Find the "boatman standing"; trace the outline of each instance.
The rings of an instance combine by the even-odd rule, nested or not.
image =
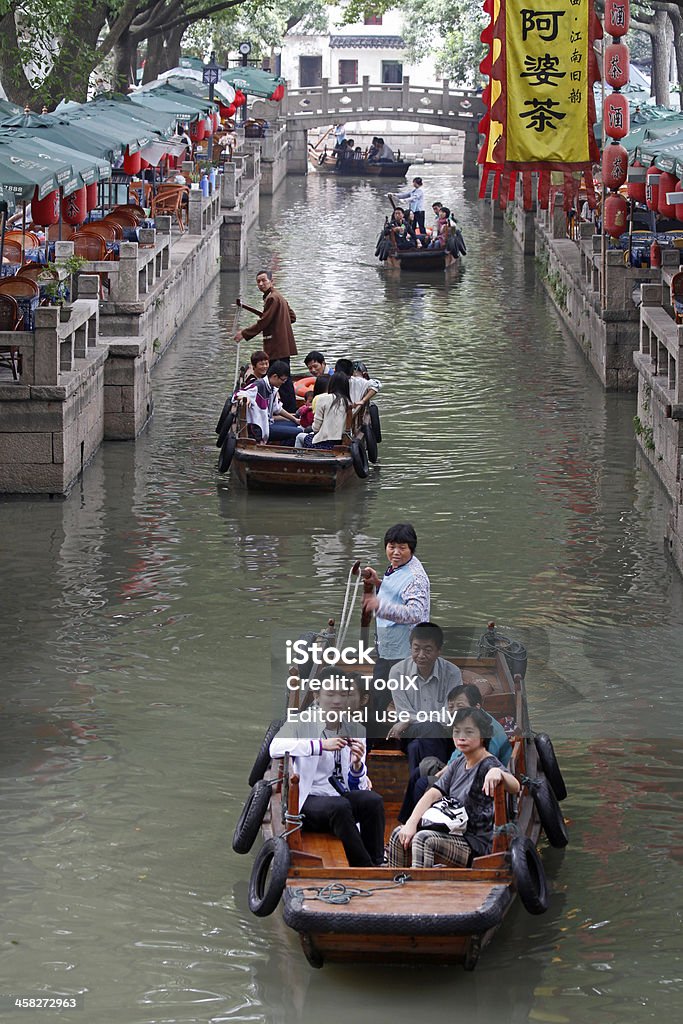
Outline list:
[[[397,662],[409,657],[411,652],[410,635],[413,627],[419,623],[429,621],[430,605],[430,581],[422,564],[415,555],[417,536],[411,523],[399,523],[388,529],[384,538],[385,549],[389,566],[381,580],[374,569],[367,567],[365,574],[368,581],[374,583],[377,592],[366,594],[363,603],[365,612],[374,612],[376,617],[376,643],[377,657],[373,674],[375,680],[387,680],[391,669]],[[386,726],[378,727],[376,714],[385,710],[393,695],[388,689],[375,685],[367,729],[370,735],[386,735]]]
[[[263,347],[271,362],[280,361],[285,363],[290,374],[287,380],[279,389],[280,402],[286,411],[295,414],[297,410],[296,398],[291,377],[290,356],[298,354],[291,325],[296,321],[296,316],[283,295],[274,288],[272,271],[261,270],[256,277],[256,285],[263,295],[264,310],[257,322],[237,332],[234,336],[234,340],[239,341],[252,339],[259,334],[263,333]]]

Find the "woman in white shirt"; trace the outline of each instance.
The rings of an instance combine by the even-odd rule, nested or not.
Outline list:
[[[340,443],[346,428],[347,414],[351,406],[349,379],[345,373],[336,372],[330,376],[327,393],[320,395],[316,403],[312,434],[298,435],[294,447],[303,448],[331,449]]]

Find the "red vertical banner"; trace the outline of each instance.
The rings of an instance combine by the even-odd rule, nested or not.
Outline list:
[[[502,205],[513,195],[517,173],[523,174],[525,208],[531,205],[530,173],[539,172],[539,202],[547,203],[549,175],[551,171],[564,172],[566,203],[571,201],[571,182],[576,180],[576,172],[584,172],[587,184],[592,185],[591,165],[600,158],[593,128],[596,120],[593,86],[600,76],[593,46],[602,31],[590,0],[485,0],[484,9],[492,19],[482,35],[482,41],[489,46],[489,51],[480,68],[490,79],[484,96],[488,111],[480,126],[486,138],[478,158],[484,167],[481,192],[485,190],[487,177],[492,171],[505,186],[500,198]]]

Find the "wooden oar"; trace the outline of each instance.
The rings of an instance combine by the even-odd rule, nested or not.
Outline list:
[[[239,296],[236,302],[236,308],[233,321],[231,336],[232,338],[238,332],[239,326],[239,322],[242,306]],[[236,350],[236,359],[235,372],[232,392],[233,394],[236,389],[239,376],[240,358],[240,342],[238,339]]]
[[[238,298],[237,303],[241,308],[253,313],[260,317],[263,315],[263,310],[260,310],[243,303]]]
[[[309,148],[313,150],[317,150],[322,143],[327,137],[334,129],[334,126],[331,126],[316,143],[315,145],[309,143]]]

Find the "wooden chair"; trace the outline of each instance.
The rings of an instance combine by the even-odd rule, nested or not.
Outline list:
[[[172,191],[161,190],[155,198],[152,205],[152,218],[161,215],[166,215],[175,216],[181,233],[185,231],[185,225],[183,220],[182,211],[183,198],[186,193],[182,187],[178,187]]]
[[[17,331],[23,326],[23,318],[20,314],[16,301],[11,295],[7,295],[0,292],[0,331]],[[14,381],[18,380],[21,369],[21,357],[19,349],[14,346],[0,346],[0,365],[10,368]]]
[[[676,324],[683,324],[683,270],[672,276],[671,287],[671,302],[673,309]]]
[[[114,217],[122,224],[126,226],[135,227],[143,220],[147,217],[139,206],[129,205],[127,206],[121,206],[114,208],[110,216]]]
[[[123,239],[123,235],[124,231],[123,227],[119,221],[115,219],[114,215],[110,214],[98,223],[101,224],[105,224],[114,230],[115,234],[115,240],[119,241]]]
[[[59,274],[45,265],[36,263],[29,263],[21,267],[18,272],[15,279],[28,279],[39,285],[46,283],[48,279],[59,280]]]
[[[85,224],[79,228],[79,234],[92,234],[105,240],[105,242],[114,242],[118,240],[116,227],[114,223],[104,220]],[[119,227],[120,232],[122,238],[122,231]]]
[[[38,248],[41,244],[40,240],[36,234],[29,230],[23,231],[16,229],[6,232],[5,239],[5,245],[9,241],[17,243],[24,249]]]
[[[61,240],[63,241],[70,240],[76,230],[74,226],[64,223],[61,225]],[[48,241],[53,241],[60,240],[60,228],[59,224],[48,225],[47,232]]]
[[[11,239],[9,240],[5,239],[3,254],[7,262],[21,264],[23,261],[23,252],[21,244]]]
[[[0,280],[0,294],[5,295],[9,295],[15,298],[37,298],[39,295],[39,287],[36,282],[27,276],[18,275]]]
[[[143,181],[132,181],[129,186],[128,193],[130,201],[142,207],[150,207],[153,196],[153,187],[151,182]]]
[[[102,261],[110,258],[107,251],[104,238],[90,233],[76,232],[71,239],[74,245],[74,254],[89,261]]]

